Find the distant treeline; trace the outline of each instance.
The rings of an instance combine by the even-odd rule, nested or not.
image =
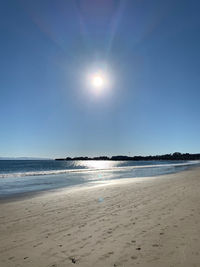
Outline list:
[[[58,158],[55,160],[106,160],[121,161],[126,160],[139,161],[146,160],[144,161],[153,160],[200,160],[200,154],[196,154],[182,153],[176,152],[172,154],[159,155],[151,156],[132,156],[134,157],[128,156],[124,156],[122,155],[109,157],[105,156],[93,157],[75,157],[71,158],[71,157],[62,158]]]

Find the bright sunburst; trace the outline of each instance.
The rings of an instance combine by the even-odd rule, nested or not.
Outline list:
[[[102,76],[98,74],[95,74],[92,78],[92,85],[95,87],[99,88],[103,86],[104,84],[104,80]]]
[[[95,67],[91,67],[86,73],[86,88],[88,89],[88,93],[95,97],[104,97],[110,92],[111,84],[111,76],[107,69],[105,67],[103,68],[98,68],[94,66]]]

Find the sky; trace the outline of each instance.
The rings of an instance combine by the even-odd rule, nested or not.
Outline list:
[[[194,153],[200,152],[200,143],[199,139],[200,125],[199,121],[200,115],[200,50],[200,2],[196,0],[64,0],[52,1],[48,0],[0,0],[0,156],[11,157],[23,156],[38,157],[50,157],[116,155],[143,155],[172,153],[176,151]],[[107,82],[99,91],[91,83],[89,77],[100,71],[106,78]]]

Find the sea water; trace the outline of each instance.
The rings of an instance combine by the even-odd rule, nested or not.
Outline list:
[[[10,196],[22,193],[35,192],[80,185],[92,185],[105,182],[110,180],[128,178],[132,179],[136,177],[145,177],[161,175],[181,171],[195,164],[199,164],[199,161],[113,161],[109,160],[105,161],[101,160],[67,161],[43,160],[0,160],[0,197]]]

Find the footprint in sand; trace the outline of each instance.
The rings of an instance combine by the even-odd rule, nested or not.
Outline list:
[[[39,243],[38,243],[32,246],[35,247],[39,247],[37,246],[44,244],[41,242]]]
[[[136,256],[131,256],[131,259],[135,260],[139,257]]]

